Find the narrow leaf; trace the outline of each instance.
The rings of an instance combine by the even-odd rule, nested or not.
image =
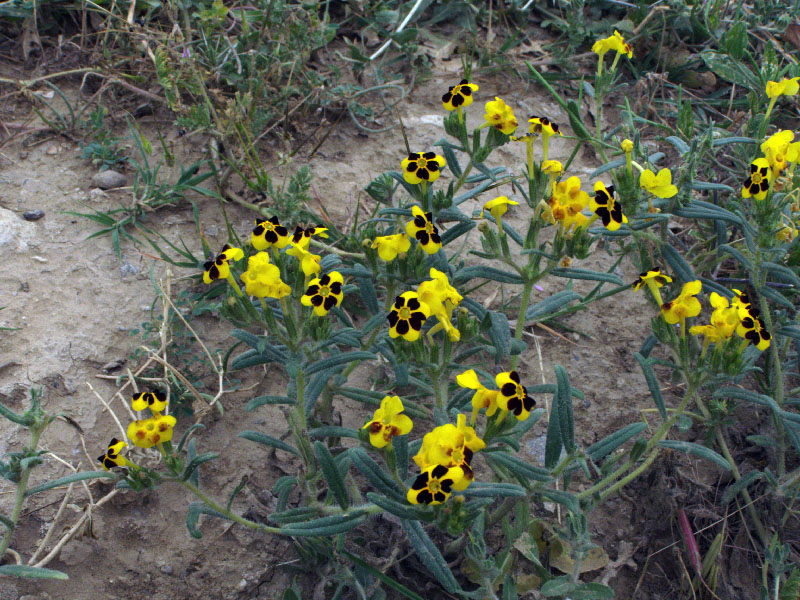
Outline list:
[[[412,547],[423,565],[428,568],[445,589],[452,594],[459,594],[461,590],[447,563],[419,522],[403,520],[401,524],[407,535]]]
[[[26,490],[25,497],[44,491],[69,484],[73,482],[91,479],[107,479],[112,480],[117,479],[116,475],[110,472],[104,471],[91,471],[75,473],[39,485]]]
[[[241,431],[237,436],[244,439],[261,444],[269,446],[289,452],[297,456],[301,456],[298,450],[292,446],[278,439],[260,432],[252,431]]]
[[[665,440],[658,442],[659,446],[670,449],[685,452],[710,461],[715,463],[727,471],[731,469],[730,463],[722,456],[716,452],[702,445],[690,442],[675,440]]]
[[[317,440],[314,444],[314,453],[319,463],[329,489],[335,499],[341,508],[346,510],[349,506],[349,499],[343,479],[337,468],[333,458],[326,445]]]
[[[26,565],[8,564],[0,565],[0,575],[32,579],[49,579],[68,580],[69,578],[67,574],[60,571]]]

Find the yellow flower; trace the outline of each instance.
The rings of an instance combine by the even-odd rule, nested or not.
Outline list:
[[[553,193],[548,202],[549,210],[545,210],[544,217],[551,223],[556,224],[561,223],[566,231],[570,230],[574,225],[579,227],[588,223],[588,218],[580,212],[588,205],[590,195],[581,189],[581,181],[577,176],[573,176],[564,181],[560,181],[554,185]]]
[[[303,247],[304,249],[308,249],[310,242],[312,236],[318,236],[323,238],[327,238],[329,237],[327,233],[328,229],[320,225],[316,226],[304,228],[297,226],[290,241],[294,245]]]
[[[606,187],[602,181],[597,181],[594,186],[595,196],[590,199],[589,207],[592,212],[600,218],[604,226],[610,231],[615,231],[620,228],[621,224],[628,223],[627,217],[623,214],[621,203],[615,200],[614,195],[615,189],[613,185]]]
[[[389,444],[393,437],[407,434],[412,430],[413,424],[408,416],[401,414],[404,409],[401,399],[397,396],[385,396],[381,402],[380,407],[374,412],[373,419],[365,424],[362,429],[369,428],[370,443],[377,448],[382,448]]]
[[[559,126],[545,117],[531,116],[528,121],[530,123],[529,128],[529,133],[534,134],[540,134],[544,137],[548,138],[556,134],[563,135],[559,130]]]
[[[393,260],[400,254],[404,254],[410,249],[410,240],[408,236],[402,233],[392,235],[376,237],[371,246],[372,249],[377,249],[379,257],[385,262],[389,262]]]
[[[486,447],[485,441],[478,436],[474,428],[466,424],[466,415],[459,413],[457,416],[457,420],[456,429],[463,435],[464,441],[464,446],[474,453],[480,451]]]
[[[462,463],[463,457],[460,452],[464,447],[464,434],[455,426],[450,423],[437,427],[424,435],[422,444],[418,452],[413,458],[414,462],[422,469],[432,465],[440,464],[448,467]]]
[[[411,504],[418,504],[435,505],[444,503],[450,497],[455,482],[463,478],[463,471],[458,467],[448,468],[440,465],[436,465],[424,469],[417,477],[407,492],[407,501]]]
[[[780,130],[773,135],[761,144],[761,148],[772,171],[773,178],[777,177],[787,166],[789,148],[791,143],[794,138],[794,133],[790,130]]]
[[[742,318],[740,325],[736,329],[736,334],[748,341],[762,351],[767,349],[770,344],[771,336],[760,317],[760,312],[756,309],[751,309],[748,315]]]
[[[626,153],[630,153],[633,151],[634,147],[634,142],[629,139],[624,139],[621,143],[621,149]]]
[[[237,261],[244,257],[244,252],[239,248],[232,247],[228,244],[225,244],[220,252],[215,258],[204,263],[203,267],[204,269],[203,279],[204,283],[209,284],[218,279],[227,279],[230,275],[230,269],[229,262],[233,261]]]
[[[472,422],[474,423],[475,417],[480,410],[486,408],[486,417],[491,417],[498,410],[497,397],[500,391],[487,389],[480,381],[475,371],[471,369],[457,375],[457,382],[460,387],[476,390],[472,398],[473,415]]]
[[[471,105],[473,101],[473,93],[479,90],[478,84],[469,83],[466,79],[462,79],[458,85],[449,87],[449,91],[442,96],[442,100],[443,106],[446,110],[451,111],[456,110],[461,107],[465,107]]]
[[[390,338],[402,337],[406,340],[412,342],[418,340],[423,324],[430,315],[430,309],[425,303],[420,301],[418,294],[414,292],[406,292],[396,297],[387,319],[390,325]]]
[[[116,467],[124,467],[128,465],[126,458],[120,455],[122,448],[126,447],[127,443],[116,438],[112,438],[108,446],[106,453],[97,459],[105,470],[108,471]]]
[[[127,436],[135,446],[146,448],[171,440],[173,433],[173,428],[176,423],[176,419],[171,415],[160,415],[143,420],[132,421],[129,425],[127,431]]]
[[[251,243],[256,250],[266,250],[273,245],[279,249],[288,245],[289,241],[289,235],[288,231],[279,221],[277,217],[274,216],[269,219],[260,221],[257,218],[255,222],[256,226],[252,231],[251,236]]]
[[[441,239],[437,229],[432,220],[432,212],[425,213],[419,206],[415,205],[412,208],[413,220],[406,225],[406,231],[409,237],[415,238],[426,253],[431,254],[436,254],[441,248]]]
[[[662,273],[659,268],[656,268],[640,274],[639,278],[631,285],[636,292],[645,285],[654,286],[656,290],[666,284],[672,282],[672,278]]]
[[[292,244],[292,247],[286,251],[287,255],[293,256],[299,260],[301,264],[301,268],[306,276],[310,276],[320,272],[321,268],[319,263],[321,259],[321,256],[310,253],[307,249],[300,245],[296,244]]]
[[[508,136],[513,133],[517,127],[518,123],[513,113],[513,109],[508,105],[499,97],[495,97],[495,101],[488,101],[485,105],[485,122]]]
[[[241,279],[245,284],[245,290],[248,295],[260,298],[269,297],[279,299],[292,293],[290,287],[281,280],[279,267],[270,263],[269,253],[261,251],[248,258],[248,269],[241,275]]]
[[[741,321],[738,310],[735,306],[731,306],[727,298],[715,292],[711,292],[709,302],[714,309],[710,320],[712,325],[717,331],[720,337],[724,339],[732,337]]]
[[[592,52],[598,54],[601,59],[609,51],[615,51],[619,54],[623,54],[630,58],[632,58],[633,53],[631,45],[625,42],[624,38],[616,29],[613,35],[607,38],[603,38],[595,42],[592,47]]]
[[[739,317],[741,319],[749,315],[749,313],[752,307],[750,299],[748,294],[737,289],[733,289],[735,296],[732,298],[731,303],[732,307],[736,309]]]
[[[777,239],[783,242],[792,242],[798,235],[798,229],[793,221],[789,219],[786,215],[782,215],[784,223],[781,227],[775,234]]]
[[[313,306],[315,315],[320,316],[325,316],[333,307],[341,304],[343,297],[343,277],[338,271],[331,271],[330,273],[314,279],[310,282],[308,287],[301,299],[301,304],[305,306]]]
[[[465,490],[473,480],[474,476],[470,463],[475,452],[485,448],[485,442],[478,437],[473,428],[466,426],[465,415],[459,415],[458,425],[446,424],[435,428],[424,436],[422,445],[419,451],[413,458],[414,462],[423,470],[435,464],[449,468],[456,467],[461,468],[462,476],[454,481],[453,489],[459,491]]]
[[[800,77],[795,77],[790,79],[784,78],[777,82],[772,81],[768,81],[766,85],[766,93],[769,99],[776,98],[781,95],[796,95],[800,89],[800,85],[798,81]]]
[[[762,200],[766,198],[772,177],[772,172],[770,169],[770,165],[767,159],[762,157],[754,160],[750,165],[750,173],[743,186],[741,193],[744,198],[748,198],[753,197],[757,200]]]
[[[560,175],[563,171],[563,166],[561,162],[557,160],[547,160],[542,162],[541,168],[543,172],[552,175]]]
[[[678,192],[678,188],[672,184],[672,176],[669,169],[665,168],[659,171],[657,175],[653,173],[650,169],[645,169],[640,176],[640,186],[655,196],[663,199],[674,197]]]
[[[157,414],[163,412],[167,406],[167,399],[166,394],[158,390],[151,392],[144,392],[132,397],[132,408],[136,411],[143,411],[146,407],[150,409],[152,413]]]
[[[437,180],[441,172],[441,168],[445,166],[446,162],[442,156],[437,155],[433,152],[428,152],[424,153],[410,153],[407,158],[403,160],[401,164],[405,181],[413,185],[419,184],[425,182],[433,182]]]
[[[709,344],[714,343],[719,343],[725,339],[727,339],[719,328],[712,324],[705,325],[698,325],[690,327],[689,333],[694,336],[704,336],[704,351]]]
[[[519,421],[527,419],[531,410],[536,406],[536,401],[528,395],[525,387],[521,384],[519,374],[515,371],[499,373],[494,379],[499,389],[499,393],[497,399],[498,406],[503,410],[512,412]]]
[[[417,293],[421,302],[428,306],[431,316],[436,317],[438,324],[429,331],[428,335],[431,336],[441,329],[445,329],[451,341],[457,341],[461,338],[459,330],[452,325],[451,321],[453,309],[460,304],[463,298],[450,283],[446,275],[434,268],[430,268],[430,274],[431,280],[423,281],[418,287]]]
[[[481,218],[484,218],[484,211],[489,211],[493,218],[500,224],[502,217],[507,211],[509,205],[518,205],[519,203],[509,199],[505,196],[501,196],[489,201],[484,205],[480,215]]]
[[[701,310],[701,306],[699,301],[695,296],[701,292],[702,284],[700,280],[696,280],[691,282],[685,283],[679,296],[673,300],[662,305],[661,312],[666,322],[670,324],[684,323],[686,317],[694,317],[700,314]]]

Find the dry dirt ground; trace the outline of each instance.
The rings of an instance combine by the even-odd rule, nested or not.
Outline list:
[[[85,240],[96,228],[93,223],[65,212],[109,209],[130,201],[130,189],[92,193],[90,181],[95,171],[72,141],[52,137],[32,146],[7,145],[0,156],[0,244],[7,265],[0,276],[1,324],[18,330],[1,332],[0,399],[16,410],[23,410],[30,387],[43,387],[45,409],[70,415],[86,433],[84,443],[71,425],[58,420],[47,432],[42,444],[61,459],[48,458],[32,483],[70,472],[61,460],[80,470],[98,468],[89,462],[119,430],[97,395],[104,397],[122,420],[127,418],[113,380],[98,378],[109,361],[126,360],[125,368],[135,369],[142,362],[131,353],[143,340],[130,331],[149,321],[155,292],[151,279],[164,279],[164,264],[146,255],[150,248],[122,241],[123,261],[117,259],[108,236]],[[273,598],[290,582],[297,557],[289,540],[258,534],[218,521],[202,522],[203,540],[192,539],[185,529],[186,504],[192,500],[181,488],[164,486],[148,493],[123,492],[93,511],[91,523],[57,552],[47,566],[67,572],[70,580],[56,583],[0,579],[0,599],[106,599]],[[651,309],[642,296],[631,292],[609,298],[563,320],[571,330],[558,335],[539,328],[532,329],[520,368],[526,382],[554,382],[553,365],[565,365],[574,386],[585,392],[585,400],[575,406],[577,439],[588,446],[611,431],[640,419],[639,410],[653,406],[633,356],[648,332]],[[281,411],[268,406],[251,413],[242,408],[255,395],[281,392],[274,370],[266,376],[255,372],[241,385],[258,387],[224,396],[225,416],[204,419],[208,428],[197,438],[199,452],[216,451],[221,457],[202,468],[201,482],[211,495],[223,500],[244,474],[249,482],[234,507],[264,516],[270,512],[272,482],[294,468],[284,453],[271,456],[235,435],[246,428],[280,436],[285,423]],[[336,128],[310,161],[316,199],[338,224],[352,218],[356,199],[370,202],[362,190],[377,173],[397,167],[404,154],[400,129],[367,136],[348,124]],[[603,507],[592,521],[597,540],[619,564],[607,578],[622,599],[630,596],[650,550],[636,498],[622,496]],[[413,148],[427,149],[442,136],[440,94],[459,77],[457,60],[447,63],[398,108]],[[13,545],[26,561],[51,527],[65,490],[57,490],[30,498]],[[501,95],[522,115],[544,113],[565,124],[556,104],[535,87],[507,89],[502,83],[481,82],[481,99]],[[182,238],[198,255],[200,247],[189,208],[181,207],[155,215],[148,223],[173,241]],[[42,555],[46,555],[84,512],[87,492],[78,484],[66,506]],[[229,347],[228,325],[208,315],[192,321],[212,350]],[[226,242],[224,225],[217,204],[199,199],[206,234],[213,248]],[[203,157],[200,140],[181,138],[167,126],[167,137],[186,164]],[[360,426],[366,419],[365,409],[341,398],[334,400],[347,426]],[[0,422],[0,451],[15,450],[25,441],[20,428]],[[497,162],[519,170],[524,161],[524,145],[508,145],[496,153]],[[605,271],[614,260],[603,250],[573,266]],[[248,232],[254,215],[230,205],[229,215],[240,233]],[[570,172],[585,178],[598,164],[580,153]],[[565,288],[565,279],[545,280],[533,303]],[[529,459],[535,461],[537,440],[544,434],[544,421],[527,436]],[[566,159],[574,142],[558,138],[552,142],[554,158]],[[3,119],[22,120],[30,109],[23,103],[7,106]],[[12,500],[12,485],[0,481],[0,508],[6,513]],[[626,260],[616,272],[625,281],[636,279],[636,270]],[[44,218],[31,223],[23,219],[23,211],[44,210]],[[159,114],[139,121],[144,133],[153,133],[152,118],[169,119]],[[659,518],[669,537],[668,508],[656,506]],[[90,488],[95,501],[111,489],[95,482]],[[468,111],[471,119],[482,118],[480,101]],[[325,591],[306,589],[310,596],[324,598]],[[645,585],[641,597],[659,597]],[[178,424],[178,434],[192,423],[187,418]],[[277,161],[265,150],[264,163]],[[526,217],[521,209],[509,222]],[[204,380],[213,389],[214,377]]]

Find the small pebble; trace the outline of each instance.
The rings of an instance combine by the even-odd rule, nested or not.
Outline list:
[[[92,186],[105,190],[125,186],[127,181],[126,176],[114,170],[107,170],[97,173],[92,179]]]
[[[160,570],[163,574],[171,576],[174,572],[173,567],[170,565],[163,565]]]
[[[45,216],[45,212],[40,209],[35,210],[27,211],[23,212],[23,218],[28,221],[37,221]]]

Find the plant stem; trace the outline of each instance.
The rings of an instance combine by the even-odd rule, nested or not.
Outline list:
[[[525,321],[525,317],[530,299],[534,283],[533,279],[526,278],[524,284],[523,289],[514,337],[517,342],[521,341],[524,329]],[[517,366],[520,354],[513,354],[511,360],[511,370],[515,370]]]
[[[25,494],[29,477],[34,467],[21,468],[20,479],[16,486],[15,501],[13,509],[9,519],[14,526],[10,527],[6,526],[6,530],[0,543],[0,561],[1,561],[10,545],[22,508],[25,498]],[[38,445],[39,439],[44,430],[45,426],[38,424],[30,426],[31,436],[31,441],[28,449],[34,453]]]
[[[268,526],[257,522],[251,521],[233,512],[212,499],[190,482],[176,479],[169,479],[165,481],[177,482],[196,496],[205,504],[210,508],[223,515],[230,520],[249,528],[275,534],[281,534],[280,528]]]

